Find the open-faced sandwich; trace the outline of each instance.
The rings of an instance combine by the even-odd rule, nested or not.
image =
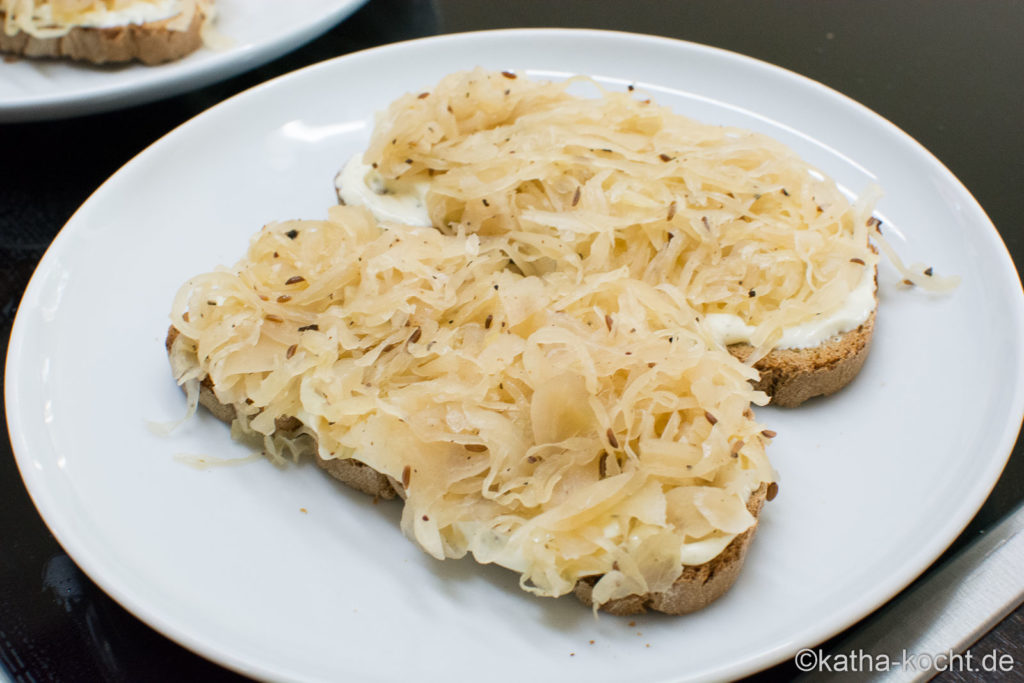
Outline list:
[[[550,597],[574,591],[583,599],[620,614],[651,609],[680,614],[700,608],[721,594],[735,579],[774,476],[764,452],[771,433],[755,421],[749,405],[765,398],[748,384],[755,373],[725,352],[712,348],[694,326],[694,311],[668,293],[623,270],[582,277],[568,270],[526,275],[511,265],[507,235],[448,235],[429,227],[380,225],[363,207],[334,207],[327,221],[299,221],[268,226],[255,237],[247,257],[234,268],[192,278],[177,296],[168,346],[176,378],[220,418],[234,421],[236,430],[261,437],[268,453],[314,451],[320,464],[337,477],[372,495],[404,497],[403,531],[436,558],[472,556],[520,572],[524,589]]]
[[[33,58],[65,58],[98,64],[137,61],[152,65],[179,59],[197,50],[204,43],[203,32],[214,17],[214,0],[0,0],[0,52]]]
[[[351,160],[335,180],[342,203],[367,205],[380,219],[431,225],[445,232],[511,236],[510,258],[524,274],[542,274],[556,269],[581,275],[625,269],[631,276],[683,298],[698,312],[711,337],[760,371],[759,385],[777,405],[791,406],[841,388],[856,375],[868,354],[875,320],[877,253],[868,240],[878,222],[871,217],[878,189],[871,189],[852,205],[832,181],[775,140],[749,131],[697,123],[632,91],[610,92],[583,78],[557,83],[532,81],[512,73],[478,70],[450,75],[428,91],[402,96],[379,119],[366,153]],[[576,96],[570,89],[587,83],[597,96]],[[921,281],[932,280],[930,271],[906,276]]]

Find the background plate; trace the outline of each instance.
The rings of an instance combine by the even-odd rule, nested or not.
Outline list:
[[[112,110],[175,95],[240,73],[276,58],[321,34],[359,8],[367,0],[304,0],[300,2],[282,2],[278,0],[218,0],[217,30],[232,42],[220,51],[204,48],[180,60],[157,66],[135,64],[100,67],[61,60],[20,59],[11,63],[0,63],[0,122],[38,121]]]
[[[963,186],[918,144],[875,114],[823,86],[765,63],[703,46],[658,38],[590,31],[540,30],[449,36],[395,45],[343,57],[270,82],[217,106],[154,144],[103,185],[56,238],[26,291],[10,343],[6,383],[8,419],[20,469],[39,511],[77,564],[127,608],[170,637],[227,666],[260,677],[313,680],[398,680],[415,671],[418,680],[528,679],[604,681],[734,677],[777,662],[840,631],[899,591],[951,542],[984,500],[1011,449],[1024,409],[1024,298],[1010,260],[991,223]],[[176,453],[244,456],[223,425],[203,414],[167,438],[148,433],[144,421],[180,415],[184,401],[171,380],[162,348],[171,298],[188,276],[239,259],[251,234],[271,219],[321,217],[333,200],[332,175],[368,138],[373,113],[404,91],[426,89],[444,74],[475,65],[528,70],[537,77],[589,72],[613,88],[635,83],[678,111],[709,122],[743,126],[774,135],[854,192],[877,180],[887,192],[880,205],[887,236],[905,256],[965,277],[958,291],[941,297],[903,289],[891,269],[881,270],[881,304],[874,349],[859,379],[838,395],[791,411],[763,409],[761,417],[780,433],[769,452],[781,476],[781,494],[767,509],[743,573],[727,596],[695,616],[594,617],[573,599],[541,600],[521,592],[512,573],[466,561],[437,563],[400,537],[397,505],[378,504],[333,482],[311,465],[278,470],[265,461],[199,472],[173,459]]]

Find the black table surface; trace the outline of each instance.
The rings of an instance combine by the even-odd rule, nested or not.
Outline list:
[[[4,357],[17,304],[37,262],[68,218],[109,175],[172,128],[228,97],[268,79],[323,60],[376,45],[437,34],[510,27],[586,27],[662,35],[724,48],[770,62],[817,80],[865,104],[916,138],[950,169],[976,197],[999,230],[1019,271],[1024,254],[1023,205],[1024,173],[1024,2],[1011,0],[791,0],[774,2],[743,0],[520,0],[498,3],[469,0],[371,0],[360,11],[318,39],[269,64],[216,85],[153,104],[63,121],[0,125],[0,343]],[[240,677],[174,644],[142,623],[95,586],[60,548],[33,507],[18,472],[8,439],[0,436],[0,672],[17,681],[109,680],[113,681],[230,680]],[[1002,476],[979,513],[932,570],[1017,507],[1024,498],[1024,455],[1019,441]],[[987,635],[985,642],[1015,656],[1018,674],[1024,680],[1024,612],[1019,608]],[[791,663],[783,663],[754,677],[765,680],[787,679],[797,672]],[[947,680],[970,679],[970,675],[943,674]]]

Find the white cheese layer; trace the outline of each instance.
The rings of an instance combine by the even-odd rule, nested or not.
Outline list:
[[[140,24],[158,21],[177,15],[181,12],[181,0],[140,0],[114,10],[100,9],[91,9],[75,13],[73,17],[56,20],[50,4],[36,6],[33,17],[38,26],[64,26],[69,25],[93,28],[107,28],[132,24]]]
[[[335,183],[339,198],[348,206],[365,206],[380,222],[397,223],[420,226],[431,226],[431,221],[427,210],[425,198],[430,183],[426,181],[407,183],[388,182],[374,169],[362,161],[361,155],[355,155],[345,166],[335,179]]]
[[[421,226],[431,225],[425,199],[430,182],[400,183],[388,182],[374,169],[363,162],[360,154],[351,159],[337,176],[335,182],[339,198],[347,205],[366,207],[379,221]],[[865,268],[861,280],[841,307],[830,315],[820,315],[802,324],[783,328],[783,334],[775,348],[814,348],[835,336],[855,329],[866,321],[876,306],[874,268]],[[752,342],[756,329],[737,315],[725,313],[716,313],[705,316],[706,327],[717,342],[724,345]]]
[[[783,335],[774,348],[794,349],[809,348],[817,346],[837,335],[853,330],[865,322],[877,305],[875,294],[875,268],[864,268],[864,275],[839,309],[828,315],[820,315],[804,323],[783,328]],[[725,313],[716,313],[705,316],[707,327],[716,341],[724,345],[743,343],[750,343],[757,328],[746,323],[737,315]]]

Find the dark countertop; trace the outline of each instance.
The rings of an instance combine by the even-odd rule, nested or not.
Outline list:
[[[1024,175],[1024,3],[1013,0],[790,0],[786,1],[710,0],[618,2],[611,0],[519,0],[513,3],[486,3],[464,0],[371,0],[362,10],[320,38],[279,60],[228,81],[171,99],[116,112],[54,122],[0,125],[0,145],[6,160],[0,167],[0,344],[4,357],[16,306],[36,264],[65,221],[109,175],[164,133],[227,97],[270,78],[325,59],[375,45],[429,35],[491,28],[556,26],[611,29],[676,37],[740,52],[807,75],[863,103],[908,132],[941,160],[972,192],[997,226],[1020,272],[1024,253],[1024,233],[1020,221]],[[239,677],[173,644],[129,614],[85,577],[53,539],[32,505],[19,476],[7,438],[0,438],[0,672],[18,681],[119,680],[231,680]],[[1024,454],[1019,441],[1006,469],[985,505],[937,565],[995,524],[1024,500]],[[1024,611],[1020,607],[987,635],[984,644],[1015,656],[1019,676],[1024,676]],[[791,678],[796,669],[786,662],[754,678],[768,680]],[[944,675],[949,680],[972,680],[968,674]]]

